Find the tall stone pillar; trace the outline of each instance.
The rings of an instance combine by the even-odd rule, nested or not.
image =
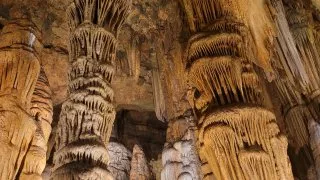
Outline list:
[[[183,3],[188,17],[190,28],[194,35],[190,38],[186,55],[188,78],[188,82],[190,86],[190,103],[194,108],[199,118],[197,124],[199,129],[198,138],[198,145],[201,159],[205,169],[209,169],[213,172],[213,176],[217,179],[288,179],[293,179],[291,168],[287,153],[287,147],[288,143],[286,137],[281,134],[274,114],[263,106],[262,87],[252,65],[253,58],[258,57],[252,51],[250,40],[250,32],[243,14],[247,13],[243,8],[246,1],[220,0],[216,1],[206,0],[184,0]],[[208,162],[208,167],[205,162]]]
[[[46,114],[48,121],[46,125],[47,129],[42,126],[43,121],[37,118],[33,112],[35,112],[33,108],[40,103],[32,101],[38,88],[43,87],[37,83],[40,71],[39,52],[42,46],[38,39],[40,35],[35,25],[23,14],[12,8],[11,14],[12,20],[7,23],[3,28],[0,35],[0,159],[1,163],[0,168],[0,179],[41,179],[41,175],[46,163],[46,135],[50,134],[51,129],[49,128],[51,123],[50,119],[52,114],[38,110],[39,114]],[[50,99],[45,107],[52,107]],[[36,98],[42,100],[41,95]]]
[[[308,2],[299,0],[289,1],[284,1],[270,0],[271,4],[275,14],[273,14],[274,19],[278,32],[278,45],[276,46],[277,58],[279,66],[278,68],[284,71],[279,73],[286,77],[278,77],[283,80],[277,80],[276,83],[282,99],[285,99],[288,111],[285,115],[289,132],[298,146],[295,148],[299,148],[305,144],[310,145],[314,156],[314,161],[319,161],[317,158],[317,147],[315,146],[317,137],[316,129],[319,125],[319,117],[320,81],[320,73],[319,69],[320,65],[320,58],[318,50],[319,44],[318,33],[313,22],[312,11],[309,9],[310,5]],[[315,162],[315,169],[319,169],[319,162]],[[310,140],[306,138],[306,134],[310,136]]]
[[[107,169],[108,160],[109,162],[107,147],[111,133],[113,124],[115,117],[115,109],[113,105],[113,97],[114,93],[111,84],[112,79],[114,75],[114,70],[118,33],[128,14],[130,5],[130,0],[76,0],[70,6],[68,10],[70,33],[69,59],[70,65],[69,77],[70,81],[69,86],[69,97],[63,104],[59,122],[57,127],[56,144],[56,152],[54,156],[54,168],[53,179],[112,179],[111,175]]]
[[[46,158],[47,140],[51,130],[52,110],[51,93],[48,82],[40,83],[45,72],[40,73],[40,60],[39,56],[42,46],[39,40],[40,34],[37,28],[25,14],[21,13],[19,8],[13,7],[10,11],[11,21],[7,22],[3,28],[0,35],[0,145],[0,179],[41,179],[41,175],[46,165]],[[44,90],[40,93],[39,94],[39,90]]]

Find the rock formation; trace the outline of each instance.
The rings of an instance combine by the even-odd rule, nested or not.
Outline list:
[[[35,24],[26,16],[17,9],[12,9],[11,14],[12,20],[7,22],[3,28],[0,35],[0,78],[1,76],[0,85],[0,140],[1,144],[0,149],[0,159],[2,163],[0,167],[0,179],[41,179],[41,175],[46,165],[46,143],[51,132],[52,106],[49,86],[45,78],[45,74],[40,72],[40,61],[39,56],[42,46],[39,40],[40,34]]]
[[[39,76],[35,86],[35,88],[31,101],[31,114],[39,124],[42,130],[43,135],[46,143],[47,142],[48,142],[51,132],[51,126],[53,113],[52,96],[52,92],[48,81],[47,76],[42,67],[41,66]]]
[[[201,180],[200,171],[200,164],[195,142],[196,142],[195,133],[195,127],[193,118],[189,112],[189,116],[173,121],[169,122],[169,125],[167,135],[167,141],[164,148],[162,156],[163,165],[163,169],[161,173],[161,179],[164,180],[177,179],[182,180],[186,179],[195,180]]]
[[[314,180],[320,178],[320,105],[320,4],[318,0],[165,0],[0,0],[0,162],[0,179],[117,179],[175,180],[200,179],[208,180],[237,179],[303,179]]]
[[[135,145],[133,149],[131,165],[130,178],[130,180],[151,180],[151,176],[149,166],[147,161],[143,150],[139,145]]]
[[[131,165],[131,159],[132,155],[130,151],[124,146],[121,144],[114,142],[110,142],[108,145],[109,162],[108,169],[111,173],[114,179],[117,180],[129,180],[129,176]]]
[[[113,124],[115,117],[115,110],[112,103],[114,94],[111,83],[114,73],[114,68],[118,34],[121,27],[128,14],[129,10],[130,2],[126,0],[76,0],[69,7],[68,12],[70,35],[69,61],[71,67],[69,73],[69,90],[70,94],[68,100],[63,104],[57,129],[56,142],[56,152],[54,158],[54,170],[53,179],[113,179],[107,168],[108,160],[109,162],[107,147],[111,133]]]
[[[286,122],[290,138],[297,151],[304,146],[311,146],[315,160],[317,161],[317,151],[314,145],[316,142],[317,135],[316,130],[319,125],[317,122],[319,118],[319,82],[319,70],[320,58],[317,47],[317,32],[313,22],[312,11],[310,8],[310,4],[299,0],[289,1],[291,2],[272,1],[271,5],[275,12],[273,17],[278,31],[279,32],[275,51],[277,63],[276,67],[279,73],[276,83],[281,99],[284,110],[283,114]],[[314,164],[316,165],[315,169],[319,169],[319,161]],[[312,142],[309,141],[309,136]]]
[[[203,171],[205,178],[211,179],[213,175],[216,179],[293,179],[290,163],[287,154],[287,138],[281,134],[276,122],[276,117],[272,112],[263,107],[262,87],[259,78],[253,69],[252,62],[254,57],[266,62],[268,54],[258,51],[266,51],[264,42],[268,42],[264,36],[254,37],[254,45],[259,47],[257,52],[252,52],[252,43],[250,39],[247,12],[246,6],[256,6],[255,2],[239,1],[230,1],[226,0],[212,1],[184,0],[183,5],[186,11],[191,31],[195,34],[189,40],[186,56],[186,66],[188,73],[190,89],[189,101],[196,111],[198,117],[200,158],[203,164],[203,169],[208,169],[208,164],[213,174],[208,171]],[[250,28],[258,32],[259,28],[269,26],[262,23]],[[263,60],[260,53],[264,54]]]

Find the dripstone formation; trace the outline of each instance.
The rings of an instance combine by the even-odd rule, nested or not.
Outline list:
[[[115,116],[115,109],[112,103],[114,95],[114,92],[111,86],[111,82],[114,75],[114,69],[118,32],[128,13],[130,2],[125,0],[77,0],[69,6],[68,12],[70,35],[69,58],[71,67],[69,73],[69,96],[66,102],[63,103],[59,121],[57,128],[56,143],[56,151],[54,157],[54,165],[53,179],[113,179],[107,168],[109,158],[107,148]]]
[[[32,0],[0,0],[0,180],[50,180],[224,180],[320,180],[320,4],[318,0],[58,0],[50,1]]]
[[[198,122],[199,131],[198,136],[199,152],[205,179],[293,179],[290,163],[287,154],[287,138],[281,134],[277,124],[275,114],[263,107],[263,98],[262,89],[259,79],[252,66],[251,58],[259,58],[251,52],[249,41],[249,28],[244,17],[245,11],[241,6],[244,1],[200,1],[185,0],[183,4],[188,15],[190,28],[194,33],[188,43],[186,59],[186,66],[190,88],[189,99],[199,117]]]
[[[41,179],[41,175],[46,165],[46,152],[47,148],[46,143],[51,131],[52,111],[51,92],[44,72],[40,71],[39,52],[41,51],[42,45],[39,40],[40,34],[36,26],[25,16],[17,11],[13,10],[11,12],[12,20],[6,23],[1,32],[0,37],[0,55],[1,59],[0,66],[0,125],[0,158],[1,162],[0,171],[0,179]]]

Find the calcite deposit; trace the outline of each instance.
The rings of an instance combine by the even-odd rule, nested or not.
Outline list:
[[[169,180],[267,180],[320,179],[320,10],[319,0],[114,0],[0,0],[0,179],[62,179]]]

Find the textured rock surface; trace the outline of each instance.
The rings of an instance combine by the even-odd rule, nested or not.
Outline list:
[[[131,165],[130,178],[130,180],[151,180],[152,176],[151,177],[151,172],[146,158],[143,150],[139,145],[135,145],[133,149]]]
[[[190,6],[185,8],[179,1],[165,0],[132,0],[132,9],[129,16],[118,35],[118,49],[116,55],[114,79],[111,85],[114,91],[114,106],[118,113],[116,123],[113,128],[112,140],[124,146],[116,150],[112,160],[114,167],[121,165],[121,170],[116,172],[118,179],[129,178],[127,162],[135,144],[140,144],[145,154],[145,164],[149,167],[150,178],[160,179],[160,172],[173,175],[166,178],[197,179],[193,174],[195,168],[190,168],[197,157],[192,152],[196,140],[185,138],[190,126],[184,115],[193,107],[196,122],[200,120],[203,113],[208,109],[215,109],[234,100],[242,89],[246,98],[254,105],[261,96],[264,106],[266,101],[274,103],[265,107],[275,110],[277,118],[264,110],[259,109],[279,124],[281,132],[287,133],[289,140],[289,154],[293,165],[294,175],[298,178],[302,179],[316,174],[311,168],[319,169],[319,155],[317,138],[319,122],[320,38],[320,16],[319,2],[315,0],[267,0],[245,1],[216,0],[221,6],[210,7],[210,1],[192,0],[193,5],[206,4],[209,9],[214,9],[220,16],[228,14],[226,18],[231,24],[224,29],[223,18],[215,22],[217,26],[208,27],[205,31],[213,31],[218,28],[214,35],[221,34],[219,43],[212,49],[216,53],[206,52],[212,44],[197,50],[197,43],[204,39],[210,43],[210,38],[197,37],[193,36],[199,29],[203,30],[212,16],[205,13],[206,21],[201,16],[190,19]],[[17,10],[27,18],[39,32],[37,38],[43,46],[37,53],[37,60],[48,80],[34,77],[40,86],[28,105],[15,106],[16,100],[8,101],[6,96],[3,96],[3,82],[0,78],[0,96],[1,122],[11,115],[6,113],[10,108],[18,112],[19,117],[26,120],[31,134],[43,135],[44,142],[49,138],[47,157],[47,165],[43,176],[49,178],[53,165],[52,155],[56,151],[54,142],[61,105],[68,97],[68,72],[72,67],[68,59],[70,54],[68,48],[69,40],[68,18],[65,11],[73,0],[0,0],[0,32],[6,32],[6,26],[15,20],[12,11]],[[252,45],[246,54],[251,63],[234,57],[243,55],[233,54],[231,58],[213,59],[221,62],[220,66],[208,60],[207,70],[201,69],[201,63],[190,65],[204,53],[216,57],[230,53],[227,46],[219,48],[225,37],[232,37],[229,41]],[[246,34],[242,34],[242,40],[229,36],[238,26],[229,31],[224,30],[233,27],[232,22],[242,23],[238,20],[243,20],[248,31],[251,37],[247,38]],[[189,91],[188,83],[193,82],[199,86],[199,75],[208,79],[209,88],[201,87],[202,91]],[[213,179],[212,167],[209,166],[207,159],[202,157],[202,172],[206,175],[204,179]],[[246,157],[258,157],[253,154],[240,153],[243,161],[247,161]],[[219,80],[208,78],[212,72],[219,72]],[[271,97],[261,91],[263,85],[271,91]],[[33,147],[42,146],[42,140],[36,139]],[[281,137],[282,149],[285,157],[285,139]],[[236,122],[232,131],[243,131]],[[53,112],[50,103],[50,89],[52,93],[52,101],[55,107]],[[229,49],[238,50],[244,47],[235,47],[231,42]],[[275,162],[284,168],[285,159]],[[6,60],[5,55],[0,54],[1,64]],[[259,79],[259,84],[253,73],[268,80]],[[190,104],[187,99],[192,99],[192,94],[197,100]],[[193,66],[195,70],[188,75],[189,66]],[[229,120],[237,121],[226,112]],[[246,148],[249,141],[242,137]],[[52,127],[50,117],[52,112],[54,116]],[[183,155],[192,153],[192,158],[187,158]],[[190,20],[196,20],[194,27],[190,24]],[[217,102],[214,106],[208,106],[210,102]],[[235,34],[246,31],[240,28]],[[278,145],[279,141],[273,141],[273,146]],[[241,9],[247,13],[234,12]],[[122,166],[121,161],[126,161],[126,166]],[[211,88],[216,92],[210,95]],[[193,62],[185,65],[191,58]],[[273,80],[273,84],[264,83]],[[236,19],[230,18],[235,13]],[[192,134],[197,134],[197,127]],[[209,122],[207,130],[212,127]],[[187,45],[190,37],[194,37]],[[250,168],[245,164],[242,168]],[[203,52],[200,55],[193,52]],[[202,112],[197,112],[199,106]],[[211,120],[217,122],[210,115]],[[52,135],[48,134],[52,128]],[[39,100],[40,93],[43,99]],[[275,158],[279,159],[278,152]],[[279,131],[275,126],[273,130]]]
[[[39,79],[40,69],[40,65],[38,53],[41,49],[41,44],[38,39],[39,33],[34,24],[22,13],[15,9],[12,9],[10,14],[17,19],[8,22],[1,31],[0,38],[0,55],[1,59],[0,68],[1,73],[0,90],[0,120],[1,124],[0,135],[1,148],[0,158],[3,163],[0,167],[0,175],[1,179],[40,179],[43,171],[46,165],[46,142],[50,134],[51,128],[50,129],[52,106],[50,99],[50,94],[46,94],[47,86],[43,72]],[[47,103],[42,106],[41,101]],[[42,110],[48,107],[47,112]],[[43,94],[38,92],[44,90]]]
[[[129,149],[132,150],[135,144],[139,144],[143,149],[148,161],[153,160],[151,159],[157,160],[159,155],[161,154],[162,149],[165,142],[166,130],[166,124],[159,121],[156,117],[154,112],[125,111],[117,113],[116,123],[114,127],[114,131],[116,131],[116,139],[123,144]]]
[[[120,30],[129,13],[131,2],[130,0],[114,0],[110,1],[102,0],[91,1],[83,0],[76,0],[67,8],[67,17],[70,34],[69,39],[69,62],[70,67],[68,71],[69,82],[68,87],[69,92],[68,97],[63,103],[56,131],[55,145],[56,151],[53,158],[54,164],[53,179],[113,179],[111,174],[108,169],[109,157],[107,148],[111,134],[116,112],[113,104],[114,94],[114,89],[110,86],[114,76],[116,60],[117,40]]]
[[[184,0],[183,5],[188,18],[190,30],[194,33],[189,40],[186,52],[186,67],[190,95],[188,100],[198,116],[197,125],[199,129],[198,138],[199,155],[204,168],[208,167],[217,179],[293,179],[291,165],[287,153],[288,139],[280,132],[274,113],[265,108],[263,102],[263,87],[261,81],[253,66],[252,60],[263,66],[265,71],[271,73],[269,46],[273,37],[270,27],[270,21],[261,1],[217,1]],[[256,23],[252,23],[252,15],[262,20]],[[206,171],[203,176],[211,176],[210,171]]]
[[[130,151],[123,145],[119,143],[115,142],[110,142],[108,145],[107,150],[108,148],[109,160],[108,169],[111,173],[113,176],[115,180],[128,180],[129,178],[130,171],[131,167],[131,161],[132,155]]]
[[[161,173],[161,179],[164,180],[176,179],[180,180],[187,179],[198,180],[202,179],[200,169],[200,162],[197,151],[196,144],[195,130],[196,128],[192,117],[187,117],[184,119],[180,119],[173,123],[174,125],[169,126],[167,134],[167,141],[164,147],[162,155],[162,159],[163,169]],[[175,136],[175,138],[171,136]],[[171,131],[174,130],[174,132]]]

